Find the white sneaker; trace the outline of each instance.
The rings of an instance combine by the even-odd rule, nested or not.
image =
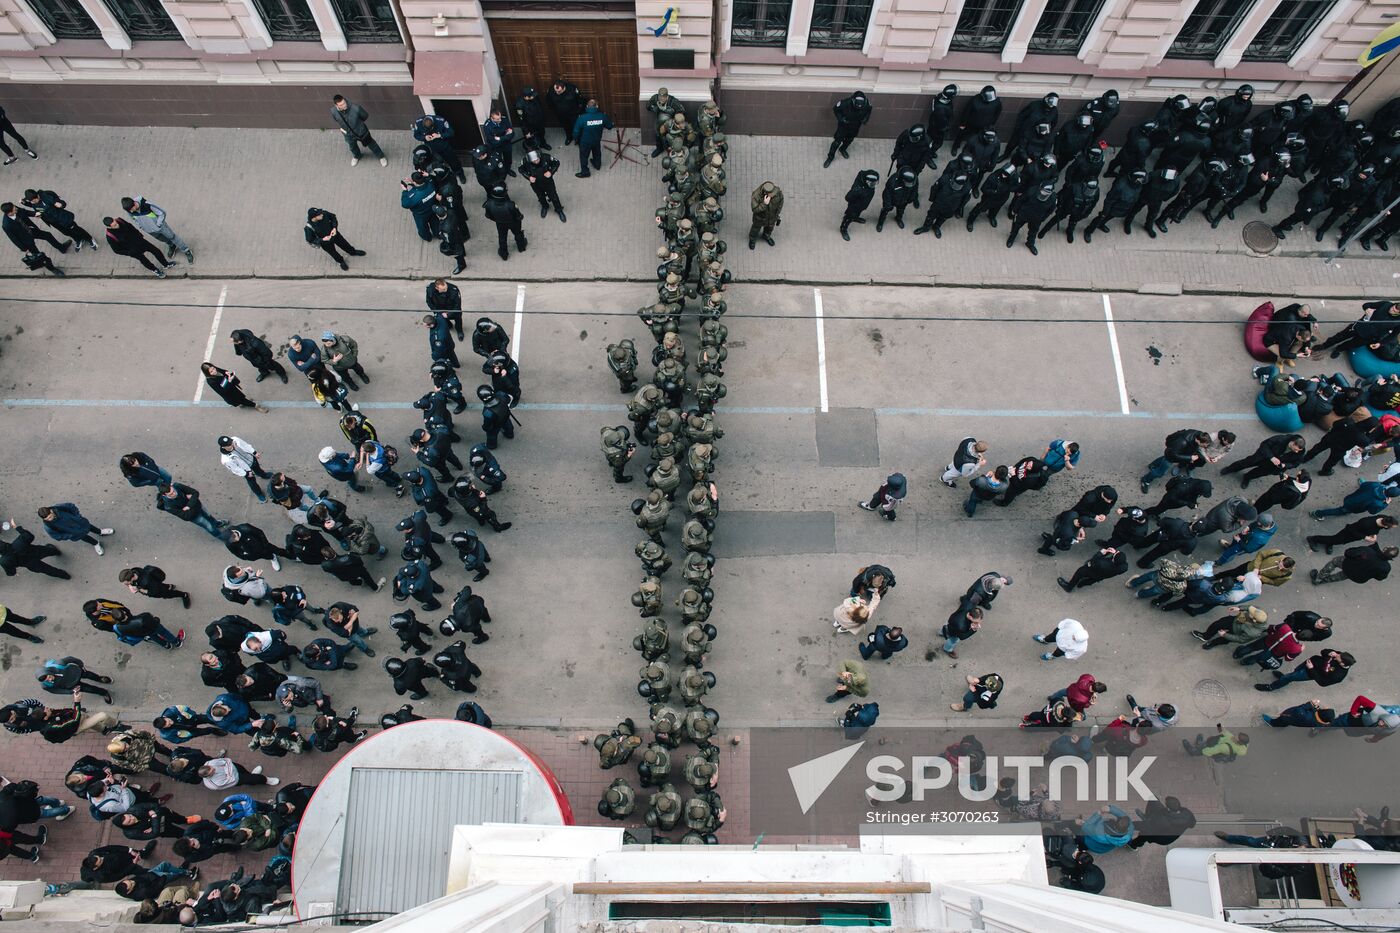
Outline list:
[[[99,534],[102,536],[109,536],[114,533],[114,529],[108,528],[99,529]]]
[[[275,777],[268,777],[266,781],[266,786],[275,786],[280,784],[280,779]]]
[[[387,158],[381,157],[379,160],[381,167],[387,167],[388,163]]]
[[[94,546],[95,552],[100,556],[104,554],[104,550],[103,546],[99,543],[95,543]]]
[[[261,774],[263,771],[263,766],[259,765],[252,769],[251,773],[256,774]]]
[[[277,555],[272,555],[270,559],[275,571],[280,572],[282,568],[280,561]]]
[[[356,166],[360,160],[358,157],[351,157],[351,163],[352,167]]]

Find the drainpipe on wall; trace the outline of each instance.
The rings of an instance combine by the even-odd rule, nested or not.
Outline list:
[[[722,38],[720,34],[725,20],[722,7],[725,0],[712,0],[712,20],[710,42],[710,49],[711,59],[716,73],[712,83],[711,97],[722,106],[721,91],[722,70],[720,66],[720,53],[722,45]]]

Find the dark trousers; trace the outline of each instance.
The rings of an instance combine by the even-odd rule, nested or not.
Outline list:
[[[44,241],[49,243],[62,252],[67,250],[67,243],[62,243],[50,233],[29,222],[27,225],[35,241]]]
[[[1316,211],[1301,208],[1296,209],[1280,222],[1273,227],[1274,231],[1286,231],[1292,228],[1295,223],[1301,222],[1306,228],[1316,213]]]
[[[975,220],[979,214],[985,213],[994,227],[997,223],[996,217],[1009,198],[1009,194],[999,199],[980,199],[967,218],[966,225],[969,230],[973,229]]]
[[[542,178],[542,179],[531,186],[541,206],[546,208],[552,205],[556,211],[562,211],[562,206],[554,178]]]
[[[1057,211],[1040,229],[1037,236],[1042,238],[1063,220],[1068,219],[1067,238],[1069,242],[1073,242],[1073,235],[1077,224],[1085,218],[1081,216],[1076,216],[1068,212]]]
[[[330,240],[318,240],[318,245],[334,260],[338,263],[345,261],[337,249],[338,247],[353,255],[355,249],[338,230]],[[283,368],[278,364],[278,370]]]
[[[137,246],[138,252],[129,255],[150,271],[154,272],[173,264],[165,259],[157,248],[142,236],[141,241]],[[155,265],[145,257],[148,253],[155,257],[160,266]]]
[[[364,145],[373,153],[376,158],[386,158],[384,153],[370,132],[366,132],[363,137],[358,138],[349,133],[344,134],[344,137],[353,157],[357,159],[361,157],[360,144]]]
[[[13,138],[22,150],[29,151],[30,147],[26,140],[16,129],[8,117],[0,117],[0,150],[8,157],[13,158],[14,154],[5,142],[4,137],[7,135]]]
[[[288,380],[288,375],[284,367],[276,358],[270,356],[265,358],[260,357],[256,359],[249,358],[249,362],[253,364],[258,371],[260,380],[270,375],[278,375],[285,384]]]
[[[1158,544],[1139,558],[1135,565],[1141,569],[1147,569],[1159,558],[1180,550],[1181,546],[1176,543],[1164,542]]]
[[[1327,547],[1333,547],[1362,540],[1363,536],[1356,533],[1343,530],[1335,534],[1324,536],[1308,536],[1306,540],[1309,545],[1315,544]]]
[[[342,368],[343,364],[332,365],[338,376],[346,383],[347,387],[353,390],[358,390],[359,386],[355,383],[349,374],[354,373],[367,383],[370,381],[362,365],[357,363]]]
[[[95,246],[95,241],[93,237],[87,230],[76,223],[53,224],[53,226],[61,233],[73,240],[80,243],[88,243]]]
[[[31,626],[37,624],[34,620],[19,615],[11,611],[8,615],[5,622],[0,623],[0,634],[7,635],[23,640],[37,643],[43,641],[39,637],[20,628],[16,625]]]
[[[523,250],[527,243],[521,223],[517,220],[508,224],[497,222],[496,225],[498,233],[498,250],[502,253],[507,252],[507,234],[513,234],[518,250]]]
[[[589,166],[590,160],[594,169],[601,169],[601,138],[590,144],[579,143],[580,157],[580,171],[585,175],[589,174]]]
[[[70,575],[67,571],[50,566],[44,562],[44,558],[57,556],[61,553],[56,546],[48,544],[31,545],[24,561],[19,565],[30,571],[62,579],[69,579]]]
[[[1319,475],[1326,475],[1332,472],[1335,466],[1342,461],[1346,453],[1350,448],[1351,444],[1328,443],[1326,436],[1306,452],[1304,462],[1308,462],[1323,450],[1327,450],[1328,455],[1323,465],[1319,471]]]

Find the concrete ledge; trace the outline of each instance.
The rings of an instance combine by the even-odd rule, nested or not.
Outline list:
[[[1147,295],[1180,296],[1183,292],[1183,285],[1180,283],[1145,283],[1136,289],[1137,293]]]

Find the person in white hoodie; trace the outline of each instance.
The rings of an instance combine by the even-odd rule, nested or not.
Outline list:
[[[1071,618],[1061,620],[1050,633],[1033,635],[1033,640],[1038,643],[1055,645],[1054,651],[1043,653],[1040,657],[1044,662],[1060,658],[1073,661],[1079,659],[1087,652],[1088,640],[1088,632],[1080,622]]]

